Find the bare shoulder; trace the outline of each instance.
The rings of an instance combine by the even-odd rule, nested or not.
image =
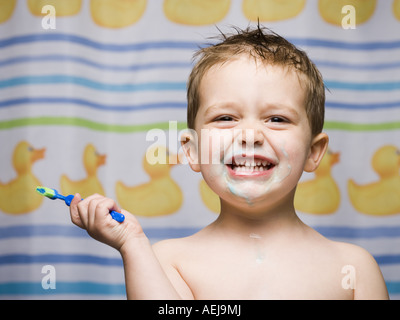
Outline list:
[[[336,249],[340,258],[343,263],[342,273],[347,274],[354,273],[352,274],[355,278],[354,299],[388,299],[388,294],[385,282],[380,269],[375,259],[368,251],[361,247],[350,243],[338,242],[331,241],[332,244]]]
[[[350,243],[331,241],[333,246],[341,257],[343,261],[348,261],[348,264],[358,268],[360,271],[365,270],[380,271],[379,267],[374,258],[367,250],[359,246]]]
[[[153,249],[153,250],[158,259],[163,261],[159,262],[170,261],[184,249],[186,241],[184,239],[186,238],[182,238],[180,239],[170,239],[162,240],[152,245]]]
[[[186,251],[190,249],[193,242],[194,235],[186,237],[162,240],[152,245],[153,250],[159,259],[173,259]]]
[[[308,231],[309,248],[313,248],[313,252],[318,252],[318,257],[314,261],[323,261],[335,267],[341,274],[342,287],[346,287],[346,281],[352,281],[353,299],[388,299],[388,294],[385,282],[383,276],[379,267],[373,256],[365,249],[357,245],[343,242],[333,241],[326,238],[310,227]],[[323,260],[324,258],[329,260]]]
[[[192,235],[186,237],[170,239],[162,240],[158,242],[153,245],[153,249],[158,258],[168,258],[173,259],[178,258],[183,254],[188,254],[199,248],[203,244],[208,243],[209,241],[207,234],[206,228],[205,228]]]

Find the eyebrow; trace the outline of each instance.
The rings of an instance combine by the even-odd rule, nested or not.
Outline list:
[[[290,113],[292,116],[299,117],[300,115],[298,111],[290,105],[278,103],[267,103],[263,105],[263,110],[281,110],[283,109]],[[222,111],[229,108],[235,107],[235,103],[233,102],[225,102],[227,103],[215,104],[209,106],[206,110],[204,114],[205,117],[212,113]]]
[[[270,103],[266,104],[265,105],[266,108],[274,110],[274,109],[278,110],[282,110],[282,109],[286,110],[291,114],[294,116],[298,117],[299,116],[299,112],[293,107],[289,105],[285,104],[275,103],[277,104],[268,104]]]
[[[207,108],[204,114],[205,117],[211,113],[219,111],[230,108],[235,107],[235,103],[231,102],[226,102],[228,103],[214,104],[208,107]]]

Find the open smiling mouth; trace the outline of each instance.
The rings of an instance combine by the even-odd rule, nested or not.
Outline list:
[[[251,157],[236,157],[232,158],[231,164],[227,164],[228,170],[232,175],[249,176],[261,176],[269,174],[275,166],[276,164],[264,157],[256,155]]]

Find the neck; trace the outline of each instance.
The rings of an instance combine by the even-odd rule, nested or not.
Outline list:
[[[218,230],[228,235],[236,236],[240,234],[244,236],[255,235],[265,237],[272,237],[275,235],[283,235],[291,232],[296,228],[298,228],[304,225],[298,217],[296,213],[292,202],[282,201],[272,206],[268,207],[253,208],[249,205],[248,207],[239,207],[230,205],[222,200],[221,203],[221,212],[218,218],[211,226],[216,231]]]
[[[19,175],[23,175],[27,174],[31,172],[31,165],[27,165],[27,166],[22,167],[24,168],[19,168],[19,170],[16,170],[18,174]]]
[[[86,170],[88,177],[91,177],[96,176],[97,171],[97,167],[96,169],[90,168],[86,168]]]

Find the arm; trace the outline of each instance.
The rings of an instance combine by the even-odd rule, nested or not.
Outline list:
[[[124,265],[126,288],[128,299],[179,299],[181,298],[164,271],[154,253],[149,241],[136,218],[128,212],[120,209],[114,201],[99,195],[93,195],[81,201],[80,195],[76,194],[70,205],[70,213],[72,222],[83,229],[87,230],[88,234],[95,239],[113,247],[121,253]],[[123,213],[126,217],[124,222],[120,223],[112,219],[109,213],[110,209]]]
[[[128,299],[179,299],[181,298],[168,278],[154,253],[148,238],[144,234],[134,240],[125,244],[120,250],[124,265],[126,288]]]

